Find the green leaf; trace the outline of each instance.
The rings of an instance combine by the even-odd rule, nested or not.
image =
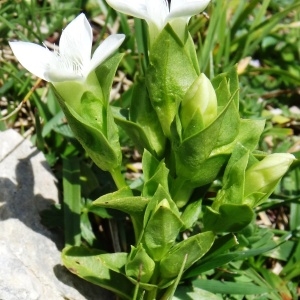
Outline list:
[[[215,234],[212,232],[205,232],[193,236],[187,239],[182,241],[171,248],[168,252],[162,259],[160,263],[160,270],[162,278],[172,278],[177,276],[181,268],[185,255],[187,255],[187,259],[183,270],[189,269],[188,268],[202,257],[211,247],[215,239]]]
[[[223,154],[211,157],[199,165],[199,170],[196,171],[194,175],[192,180],[195,184],[199,186],[203,186],[210,183],[216,179],[220,172],[222,168],[228,159],[228,155],[221,155]]]
[[[210,249],[202,258],[202,259],[195,264],[184,274],[184,278],[187,278],[197,276],[204,272],[208,271],[221,266],[224,265],[238,256],[235,252],[230,253],[228,251],[239,244],[237,238],[232,234],[227,234],[220,237],[215,240],[214,243]]]
[[[131,98],[130,110],[126,111],[116,107],[112,107],[116,123],[123,128],[132,140],[141,154],[145,148],[153,155],[158,158],[162,157],[165,147],[166,139],[163,132],[155,111],[151,104],[145,84],[143,79],[138,79],[134,85],[130,94]]]
[[[291,280],[293,278],[299,277],[300,275],[300,242],[297,242],[293,250],[294,250],[287,263],[281,272],[282,275],[285,275],[285,279],[287,280]]]
[[[129,255],[128,260],[125,267],[126,273],[126,275],[142,282],[143,283],[148,283],[152,276],[155,268],[155,263],[149,256],[141,243],[136,247],[132,246],[131,247],[131,251]]]
[[[154,148],[150,143],[150,141],[143,127],[138,124],[133,122],[129,120],[128,111],[120,108],[121,107],[116,107],[112,106],[111,108],[116,124],[117,124],[126,132],[137,148],[140,153],[143,153],[144,149],[146,149],[150,152],[155,156],[159,155],[155,151],[154,153]]]
[[[82,108],[86,108],[88,110],[84,114],[80,115],[66,102],[56,93],[59,102],[71,128],[75,136],[92,159],[96,164],[99,167],[103,170],[110,170],[119,167],[121,159],[121,151],[118,139],[118,132],[117,127],[113,120],[112,114],[109,108],[107,110],[102,104],[101,99],[97,98],[90,92],[85,92],[82,96],[81,100]]]
[[[182,277],[187,260],[188,256],[188,254],[185,254],[184,257],[183,261],[182,261],[180,269],[178,273],[177,272],[177,277],[173,281],[175,282],[170,281],[168,282],[172,284],[166,291],[163,296],[162,299],[173,299],[173,297],[178,286]],[[166,280],[163,280],[163,284],[165,284]]]
[[[229,82],[229,86],[230,92],[233,97],[233,100],[238,111],[239,109],[239,91],[240,87],[239,82],[237,70],[237,66],[233,66],[227,73],[228,80]]]
[[[157,209],[150,219],[145,229],[143,238],[146,249],[147,247],[148,252],[155,261],[159,261],[169,250],[173,245],[180,230],[183,225],[181,221],[178,216],[171,211],[165,204],[161,204],[163,201],[157,205],[158,207]]]
[[[183,230],[185,230],[191,228],[196,222],[199,218],[202,208],[202,201],[200,200],[189,203],[180,217],[184,225]]]
[[[171,299],[176,300],[193,300],[197,299],[206,300],[220,300],[224,299],[220,296],[216,295],[215,294],[193,286],[181,285],[179,285],[176,291],[175,296]]]
[[[229,241],[225,248],[224,248],[219,252],[217,248],[219,244],[218,241],[215,248],[214,244],[211,250],[211,253],[198,262],[196,266],[194,266],[189,270],[185,274],[185,278],[189,278],[192,277],[197,276],[202,273],[224,265],[231,261],[244,260],[250,257],[260,255],[277,247],[279,245],[272,240],[266,241],[264,239],[262,240],[263,244],[258,247],[253,249],[249,249],[242,251],[236,251],[227,253],[227,251],[233,246],[237,244],[237,240],[235,239],[231,242]],[[225,253],[222,254],[223,249]]]
[[[281,296],[281,299],[293,299],[293,298],[287,284],[287,282],[286,280],[281,278],[276,274],[275,274],[271,271],[264,268],[260,268],[260,270],[259,270],[263,277],[270,286],[272,288]]]
[[[230,294],[253,295],[257,294],[258,295],[271,292],[271,289],[267,287],[263,287],[255,285],[255,284],[244,282],[229,282],[214,280],[208,280],[198,279],[195,281],[193,281],[194,286],[208,291],[217,294],[219,293],[224,294]]]
[[[207,207],[203,217],[203,221],[205,230],[217,232],[236,232],[241,230],[248,225],[251,221],[254,215],[253,211],[248,205],[242,204],[244,205],[228,204],[222,204],[219,208],[219,212],[216,211],[209,207]]]
[[[140,80],[133,86],[132,98],[130,108],[130,120],[142,128],[151,146],[151,148],[147,150],[153,153],[155,153],[158,158],[162,156],[165,149],[166,139],[163,132],[162,128],[160,124],[156,113],[151,103],[144,80]]]
[[[122,54],[116,53],[108,59],[98,67],[96,68],[95,72],[98,79],[98,81],[103,93],[104,101],[106,103],[106,107],[109,102],[111,89],[115,75],[117,69],[122,58],[123,58],[124,54]]]
[[[70,247],[64,249],[62,253],[62,259],[64,264],[69,271],[86,280],[114,292],[123,298],[128,300],[132,299],[132,294],[134,290],[134,285],[122,274],[127,258],[128,253],[120,253],[106,254],[97,250],[93,250],[82,247]]]
[[[190,50],[192,46],[194,50],[194,46],[189,37],[183,44],[170,25],[167,25],[160,34],[151,48],[150,57],[150,65],[148,68],[146,75],[146,82],[151,101],[159,119],[164,132],[166,136],[170,136],[170,126],[176,114],[178,104],[181,100],[189,87],[199,75],[199,69],[195,65],[195,56],[190,54],[195,52]]]
[[[119,210],[130,215],[135,229],[136,235],[137,236],[139,235],[139,231],[143,229],[143,223],[144,211],[149,201],[149,199],[145,197],[137,196],[132,196],[132,191],[128,188],[124,188],[112,193],[107,194],[93,201],[92,205],[88,208],[90,212],[94,212],[96,215],[99,208],[110,208]],[[102,213],[102,210],[99,211]]]
[[[252,151],[256,149],[258,144],[265,125],[265,120],[242,119],[241,119],[239,124],[240,124],[239,132],[232,143],[222,146],[213,150],[211,154],[212,156],[222,154],[226,154],[224,153],[230,154],[234,151],[233,150],[237,143],[239,143],[249,150]]]
[[[202,263],[200,260],[200,264],[196,266],[190,270],[189,269],[185,275],[185,278],[189,278],[197,276],[203,273],[214,269],[225,265],[230,262],[239,258],[239,254],[235,252],[232,252],[228,253],[222,254],[218,256],[212,256],[210,260],[206,260]]]
[[[260,137],[264,129],[265,125],[265,120],[244,119],[241,119],[240,126],[240,130],[238,136],[236,137],[236,141],[239,142],[245,147],[251,151],[255,150],[256,149],[259,142]]]

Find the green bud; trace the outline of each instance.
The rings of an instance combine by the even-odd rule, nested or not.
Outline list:
[[[151,278],[155,268],[155,264],[154,262],[147,253],[142,244],[139,244],[137,248],[133,246],[131,246],[131,251],[129,255],[127,265],[126,263],[125,269],[126,275],[133,278],[138,280],[143,283],[148,283]]]
[[[180,117],[182,125],[184,131],[186,130],[190,131],[191,130],[195,133],[207,127],[217,116],[217,99],[215,91],[209,79],[205,75],[204,73],[201,73],[199,77],[192,84],[187,91],[183,99],[181,104]],[[189,132],[189,137],[191,134]]]
[[[256,206],[267,198],[274,190],[279,181],[284,175],[287,171],[290,166],[295,159],[294,155],[287,153],[275,153],[265,157],[264,159],[254,164],[246,170],[245,176],[244,203],[248,203],[252,206]]]
[[[161,207],[167,208],[170,209],[170,207],[169,203],[167,199],[163,199],[163,200],[159,202],[157,206],[155,211],[156,211]]]

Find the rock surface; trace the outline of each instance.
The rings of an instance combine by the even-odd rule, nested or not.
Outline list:
[[[39,212],[51,204],[58,201],[58,190],[56,186],[56,181],[49,168],[42,153],[37,150],[28,140],[24,140],[18,133],[12,130],[0,132],[0,300],[61,300],[65,299],[80,300],[89,299],[93,300],[114,299],[109,292],[78,278],[65,269],[61,264],[60,250],[62,246],[61,239],[46,229],[40,222]]]

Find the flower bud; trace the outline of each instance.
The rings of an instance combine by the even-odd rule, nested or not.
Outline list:
[[[287,153],[275,153],[267,156],[262,160],[254,164],[246,170],[245,177],[245,183],[244,196],[246,200],[250,205],[255,206],[267,198],[274,190],[279,181],[284,175],[287,171],[290,166],[295,159],[294,155]]]
[[[215,91],[209,79],[204,75],[206,74],[202,73],[193,83],[189,88],[186,93],[183,99],[181,104],[180,117],[183,129],[188,131],[192,130],[194,133],[198,132],[209,125],[217,116],[217,99]]]

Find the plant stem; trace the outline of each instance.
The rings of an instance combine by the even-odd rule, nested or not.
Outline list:
[[[159,274],[159,262],[156,262],[155,264],[155,268],[150,282],[151,284],[156,285],[158,280]],[[146,293],[146,300],[152,300],[157,298],[157,288],[154,288]]]
[[[119,190],[123,188],[128,187],[122,174],[120,168],[117,168],[110,171],[111,176],[112,176],[114,181],[116,185]],[[138,241],[140,234],[140,230],[138,229],[142,226],[136,222],[134,221],[136,220],[132,219],[133,229],[134,227],[135,240]]]
[[[114,181],[116,185],[119,190],[125,187],[127,187],[127,185],[123,176],[119,167],[118,168],[111,170],[110,173],[113,178]]]

